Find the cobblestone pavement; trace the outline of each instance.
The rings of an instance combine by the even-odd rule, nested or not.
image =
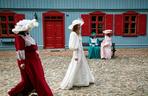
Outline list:
[[[48,50],[42,50],[41,49],[40,54],[45,72],[46,79],[52,90],[55,96],[148,96],[148,49],[117,49],[116,53],[116,57],[110,60],[90,59],[88,59],[89,65],[95,77],[95,83],[90,85],[89,87],[75,87],[71,90],[63,90],[59,89],[59,86],[64,76],[71,58],[72,52],[67,50],[65,52],[65,50],[58,52],[51,52]],[[16,84],[18,83],[20,79],[20,75],[16,62],[16,56],[15,51],[0,51],[0,96],[7,96],[7,90],[11,88]]]

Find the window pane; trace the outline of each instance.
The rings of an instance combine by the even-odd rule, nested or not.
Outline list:
[[[131,26],[132,29],[135,29],[136,28],[136,24],[134,23],[132,23]]]
[[[96,28],[96,23],[92,23],[92,28]]]
[[[12,30],[9,30],[9,34],[13,34]]]
[[[125,21],[129,21],[129,16],[125,16]]]
[[[98,24],[98,28],[102,28],[103,26],[103,24]]]
[[[124,33],[129,33],[127,28],[126,30],[125,28]]]
[[[46,16],[45,19],[50,19],[50,17],[48,16]]]
[[[6,24],[4,23],[1,24],[2,29],[6,29]]]
[[[103,16],[98,16],[98,21],[101,22],[103,21]]]
[[[102,29],[98,29],[98,34],[102,34],[103,32],[103,30]]]
[[[136,20],[136,16],[132,16],[131,19],[131,20],[135,22]]]
[[[2,34],[7,34],[7,31],[6,30],[2,30]]]
[[[12,29],[14,28],[14,24],[12,23],[10,24],[8,24],[8,29],[10,34],[13,34]]]
[[[56,16],[51,16],[51,19],[56,19]]]
[[[14,21],[14,20],[13,16],[8,16],[8,21]]]
[[[96,29],[92,29],[91,32],[92,33],[96,33]]]
[[[129,23],[125,23],[125,29],[128,29],[129,27]]]
[[[135,33],[135,29],[131,29],[131,33]]]
[[[9,29],[13,29],[14,28],[14,24],[13,23],[9,23],[11,24],[7,24],[9,25],[8,28]]]
[[[6,16],[0,16],[0,21],[6,21]]]
[[[62,16],[58,16],[57,19],[62,19]]]
[[[96,16],[92,16],[92,21],[96,21]]]

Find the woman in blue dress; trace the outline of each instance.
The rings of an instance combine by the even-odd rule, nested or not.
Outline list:
[[[89,40],[89,44],[88,53],[88,58],[91,59],[96,58],[94,59],[100,58],[100,47],[98,46],[99,44],[99,40],[100,39],[96,38],[96,34],[94,33],[90,36]]]

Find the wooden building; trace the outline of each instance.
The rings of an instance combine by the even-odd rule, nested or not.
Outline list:
[[[85,23],[82,28],[83,43],[88,43],[88,38],[92,32],[96,32],[99,39],[102,40],[103,38],[102,30],[109,29],[113,30],[112,40],[116,45],[117,48],[148,48],[148,21],[147,16],[148,18],[148,0],[0,0],[0,49],[14,49],[14,35],[11,30],[14,26],[16,22],[24,18],[29,19],[36,18],[39,23],[39,27],[32,30],[31,35],[36,39],[37,43],[40,48],[48,48],[52,49],[57,48],[68,48],[68,43],[70,31],[68,27],[74,19],[83,18]]]

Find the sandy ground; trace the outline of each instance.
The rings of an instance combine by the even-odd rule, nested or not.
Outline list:
[[[64,90],[58,89],[61,82],[64,76],[71,59],[72,52],[68,50],[64,50],[59,52],[50,52],[50,50],[40,50],[40,56],[42,60],[43,66],[45,73],[46,79],[53,92],[55,96],[148,96],[148,49],[117,49],[115,58],[109,60],[91,59],[87,59],[89,63],[91,70],[95,77],[95,83],[91,85],[88,87],[75,87],[71,90]],[[7,91],[19,82],[20,79],[20,75],[19,70],[16,63],[16,56],[15,51],[0,51],[0,96],[7,96]],[[87,52],[85,52],[86,54],[87,56]]]

